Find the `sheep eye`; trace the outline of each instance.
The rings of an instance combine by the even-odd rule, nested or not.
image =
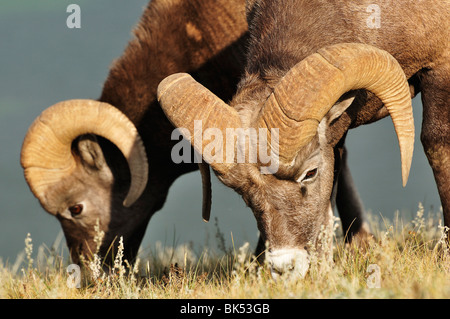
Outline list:
[[[316,168],[314,169],[313,169],[307,172],[303,179],[303,181],[308,180],[316,176],[317,172],[317,168]]]
[[[83,206],[82,204],[79,204],[69,207],[69,210],[73,217],[74,216],[81,214],[83,210]]]

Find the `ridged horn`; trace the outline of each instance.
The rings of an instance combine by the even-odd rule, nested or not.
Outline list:
[[[185,129],[180,131],[186,139],[190,141],[196,151],[202,155],[204,160],[211,165],[214,170],[220,174],[226,173],[231,167],[235,165],[234,160],[227,162],[227,152],[233,152],[235,155],[235,149],[226,148],[226,144],[231,145],[235,147],[236,143],[228,143],[223,137],[221,147],[214,150],[214,157],[222,159],[219,161],[215,161],[209,158],[203,151],[208,141],[203,139],[203,132],[209,129],[219,129],[225,138],[227,128],[239,128],[241,124],[238,113],[210,91],[193,79],[189,74],[183,73],[177,73],[169,76],[159,83],[157,94],[158,100],[163,110],[170,121],[175,127]],[[201,121],[201,131],[196,126],[196,121]],[[186,128],[190,135],[185,134]],[[220,156],[216,156],[218,152]]]
[[[368,45],[356,43],[344,43],[323,48],[303,60],[293,67],[279,82],[266,102],[258,120],[258,126],[264,128],[279,128],[280,139],[279,152],[280,162],[288,164],[293,161],[301,148],[310,142],[315,135],[319,123],[342,95],[350,90],[365,89],[375,94],[385,105],[392,119],[399,143],[401,155],[403,187],[406,185],[411,165],[414,141],[414,125],[409,87],[404,72],[396,60],[387,52]]]
[[[93,100],[68,100],[56,104],[43,111],[35,120],[30,127],[24,140],[21,153],[21,162],[26,180],[31,190],[45,208],[47,206],[46,195],[48,188],[73,172],[76,166],[71,150],[72,142],[79,136],[85,134],[95,134],[103,137],[115,144],[127,159],[131,175],[131,182],[129,191],[123,203],[126,207],[130,206],[140,197],[146,186],[148,175],[148,163],[144,145],[133,123],[121,112],[116,108],[106,103]]]

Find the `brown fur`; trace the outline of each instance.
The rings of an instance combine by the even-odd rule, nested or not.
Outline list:
[[[175,165],[170,158],[170,151],[175,141],[171,141],[170,135],[174,128],[165,117],[156,100],[156,89],[159,82],[168,75],[175,72],[190,72],[199,81],[225,100],[230,99],[234,93],[244,65],[244,46],[246,42],[247,24],[245,18],[245,5],[243,0],[152,0],[143,14],[141,20],[134,30],[134,36],[120,58],[113,63],[99,100],[110,103],[126,114],[136,126],[145,144],[149,160],[149,176],[146,190],[137,202],[129,208],[125,208],[121,203],[129,185],[129,175],[126,161],[114,145],[101,138],[83,137],[74,143],[74,153],[80,163],[77,172],[54,186],[54,192],[49,192],[58,208],[57,217],[61,222],[73,261],[78,262],[80,254],[88,258],[95,249],[94,229],[97,219],[105,236],[100,253],[104,256],[113,241],[117,243],[120,236],[124,236],[125,258],[132,261],[135,257],[150,218],[163,205],[170,186],[175,179],[184,173],[197,169],[196,165]],[[67,211],[67,206],[89,199],[91,210],[72,217]],[[95,156],[95,163],[106,163],[97,167],[86,165],[85,157]],[[112,181],[101,177],[112,175]],[[81,147],[87,143],[90,147]]]
[[[246,73],[231,104],[237,110],[244,125],[255,126],[255,120],[274,86],[289,69],[309,55],[326,46],[339,43],[350,42],[366,43],[388,51],[398,60],[410,82],[412,96],[421,91],[424,107],[424,123],[422,133],[422,141],[435,174],[444,210],[445,225],[450,227],[450,61],[449,32],[450,10],[449,1],[401,1],[381,0],[377,1],[319,0],[256,0],[248,2],[247,11],[250,36]],[[262,235],[269,242],[271,250],[290,247],[302,249],[316,240],[321,226],[326,225],[328,204],[332,198],[333,185],[337,182],[341,166],[343,143],[348,129],[373,121],[386,115],[380,100],[364,90],[359,90],[351,106],[338,119],[332,119],[331,111],[319,126],[316,138],[300,152],[293,167],[283,167],[274,175],[261,175],[255,165],[236,165],[232,172],[218,177],[227,185],[235,189],[252,208]],[[365,231],[360,214],[353,212],[354,207],[358,212],[362,205],[346,205],[341,201],[338,205],[346,231],[357,218],[351,232]],[[296,182],[297,178],[307,171],[311,155],[320,149],[320,155],[316,165],[319,170],[314,181]],[[378,4],[381,9],[381,28],[369,29],[366,22],[370,14],[365,9],[371,4]],[[351,178],[346,167],[342,165],[343,171],[339,181],[346,180],[351,185]],[[349,199],[355,193],[351,186],[340,189]]]

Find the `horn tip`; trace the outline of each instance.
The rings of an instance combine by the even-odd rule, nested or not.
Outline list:
[[[406,187],[409,177],[409,169],[408,169],[403,173],[402,174],[402,181],[403,187]]]
[[[409,177],[411,166],[411,161],[409,161],[407,165],[402,165],[402,183],[403,187],[406,187]]]
[[[411,168],[412,164],[413,155],[414,147],[414,135],[411,136],[409,140],[409,147],[405,147],[401,148],[406,150],[401,154],[401,158],[402,166],[401,164],[402,174],[402,181],[403,187],[406,187],[406,185],[408,181]]]
[[[128,208],[134,204],[135,200],[131,200],[128,198],[126,198],[123,202],[123,206],[127,208]]]
[[[402,185],[403,183],[403,187],[406,187],[408,179],[408,177],[404,178],[402,178],[403,180]]]

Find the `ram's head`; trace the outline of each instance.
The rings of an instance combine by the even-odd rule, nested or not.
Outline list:
[[[230,107],[186,74],[175,74],[162,81],[158,90],[158,98],[163,109],[170,120],[184,135],[211,166],[221,181],[238,192],[252,209],[262,236],[269,244],[268,260],[274,275],[286,272],[304,276],[308,268],[308,247],[315,247],[320,230],[328,224],[330,216],[330,202],[334,181],[336,136],[330,136],[330,124],[342,114],[351,103],[353,90],[364,89],[375,94],[384,103],[393,121],[400,145],[403,183],[407,181],[413,152],[414,128],[409,87],[401,67],[389,53],[364,44],[340,44],[324,48],[309,56],[277,79],[264,80],[250,74],[243,79],[241,86]],[[247,134],[235,134],[230,137],[230,132],[240,131]],[[265,150],[271,153],[269,162]]]
[[[21,160],[26,180],[34,194],[39,200],[43,208],[59,220],[63,228],[73,261],[78,262],[80,256],[88,257],[97,251],[95,224],[99,223],[98,233],[103,232],[107,234],[122,234],[131,255],[127,256],[131,261],[137,250],[146,225],[140,232],[123,229],[127,227],[136,228],[132,221],[142,215],[138,212],[145,209],[142,200],[138,200],[146,187],[148,175],[148,166],[145,148],[133,123],[117,109],[109,104],[91,100],[71,100],[58,103],[43,111],[30,127],[24,140],[21,156]],[[115,238],[104,238],[105,246],[100,247],[100,254],[105,256]],[[106,139],[101,142],[112,153],[104,157],[105,148],[100,148],[99,137]],[[106,158],[114,158],[114,165],[107,163]],[[123,222],[126,218],[132,222]],[[127,214],[131,209],[134,214]]]

